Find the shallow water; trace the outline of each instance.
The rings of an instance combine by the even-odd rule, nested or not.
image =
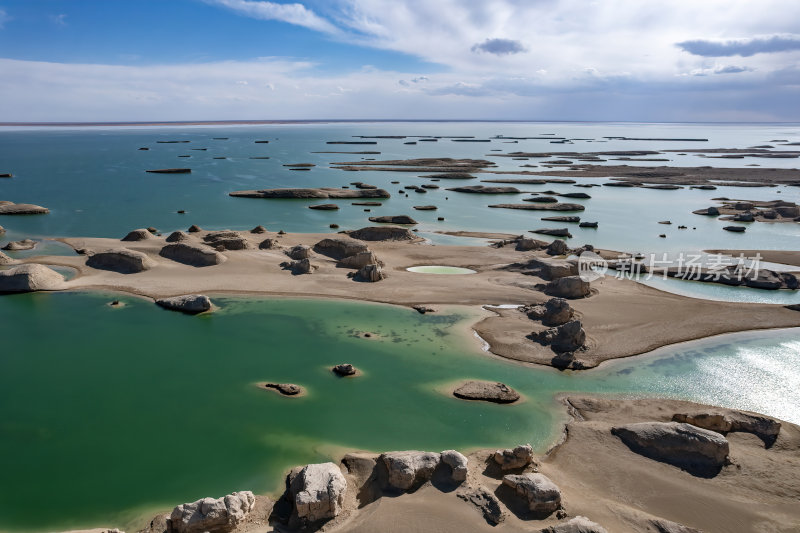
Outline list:
[[[327,458],[343,448],[381,450],[492,447],[530,441],[540,452],[554,441],[564,414],[553,395],[567,390],[639,396],[657,394],[757,410],[798,423],[800,349],[796,331],[726,336],[664,351],[656,357],[622,360],[582,374],[516,365],[482,354],[474,340],[461,333],[466,326],[464,311],[421,315],[406,308],[334,301],[215,298],[221,309],[212,315],[192,317],[162,310],[145,300],[101,294],[52,293],[0,297],[0,323],[16,326],[4,337],[0,371],[0,470],[5,474],[0,489],[0,530],[46,530],[126,523],[132,516],[208,495],[221,495],[237,489],[277,490],[286,467]],[[459,401],[441,392],[448,384],[463,378],[498,380],[517,388],[527,399],[519,405],[507,406]],[[306,398],[285,398],[253,385],[266,380],[295,382],[309,389]],[[339,362],[350,362],[364,372],[358,379],[337,379],[328,368]],[[40,504],[43,488],[49,494],[83,494],[91,498],[49,498],[47,507]],[[106,303],[119,298],[126,306],[114,310]]]
[[[432,265],[424,266],[409,267],[407,270],[411,272],[423,274],[454,275],[474,274],[476,271],[466,268],[448,266]]]

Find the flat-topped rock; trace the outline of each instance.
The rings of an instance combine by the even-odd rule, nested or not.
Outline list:
[[[570,299],[579,299],[590,295],[590,283],[584,280],[579,276],[567,276],[552,280],[544,286],[544,292],[548,295]]]
[[[156,169],[146,170],[147,173],[153,173],[174,174],[184,174],[191,173],[191,168],[165,168],[163,169]]]
[[[33,240],[29,239],[24,239],[19,241],[10,241],[2,247],[3,250],[14,251],[18,251],[29,250],[35,248],[37,242]]]
[[[453,391],[453,395],[458,398],[468,400],[476,400],[502,404],[516,402],[520,397],[519,393],[512,388],[500,382],[495,382],[476,380],[471,380],[463,383]]]
[[[499,465],[502,470],[514,470],[526,467],[533,461],[532,448],[529,444],[516,446],[512,449],[497,450],[492,456],[495,463]]]
[[[292,470],[289,475],[289,492],[294,512],[302,524],[311,523],[334,518],[341,513],[347,488],[347,481],[336,464],[329,462],[318,464],[310,464],[298,469]]]
[[[296,245],[286,251],[286,255],[295,260],[299,260],[306,259],[311,257],[311,247],[304,245]]]
[[[248,190],[231,192],[229,195],[235,197],[262,198],[280,199],[303,198],[309,199],[318,198],[389,198],[390,194],[386,190],[380,189],[353,189],[331,188],[285,188],[281,189]]]
[[[378,226],[376,227],[367,227],[347,232],[350,237],[361,240],[370,241],[409,241],[419,239],[409,229],[401,227],[389,226]]]
[[[503,476],[503,484],[515,490],[516,494],[522,498],[523,502],[527,504],[528,510],[535,513],[548,514],[552,513],[559,509],[561,505],[561,492],[557,485],[546,476],[540,473],[526,473],[524,474],[511,474]]]
[[[228,259],[223,254],[205,245],[195,245],[183,243],[173,243],[163,247],[159,253],[162,257],[191,266],[202,267],[218,265],[223,263]]]
[[[444,172],[437,174],[422,175],[418,177],[424,178],[445,179],[473,179],[477,177],[469,173],[461,172]]]
[[[546,221],[564,222],[569,223],[579,223],[582,219],[578,216],[551,216],[549,217],[542,217],[541,220]]]
[[[366,244],[349,239],[339,238],[327,238],[320,241],[313,246],[313,250],[316,252],[338,260],[364,252],[368,252],[369,250]]]
[[[679,422],[642,422],[612,428],[611,433],[618,437],[634,452],[649,458],[676,466],[696,475],[715,475],[728,463],[729,445],[724,436],[716,432]]]
[[[125,274],[129,274],[141,272],[148,270],[157,264],[145,253],[124,248],[117,248],[94,253],[87,258],[86,265],[93,268],[112,271]]]
[[[327,203],[325,204],[321,204],[309,205],[308,208],[314,210],[323,210],[328,211],[339,210],[339,206],[337,204]]]
[[[367,251],[357,253],[344,258],[337,262],[337,266],[345,268],[351,268],[360,269],[368,265],[379,265],[380,262],[372,251],[367,250]]]
[[[535,257],[530,259],[527,263],[513,265],[508,268],[519,271],[527,275],[531,275],[539,277],[546,280],[553,280],[569,276],[577,276],[579,273],[578,264],[575,260],[538,258]]]
[[[542,234],[551,236],[571,238],[572,234],[570,233],[568,228],[539,228],[541,229],[531,230],[532,233]]]
[[[393,216],[385,216],[369,217],[369,222],[382,223],[400,224],[407,225],[414,225],[419,223],[409,216],[405,215],[395,215]]]
[[[199,294],[190,294],[160,299],[156,300],[156,304],[166,309],[183,312],[189,314],[198,314],[212,310],[212,303],[209,297]]]
[[[172,533],[212,533],[232,531],[237,525],[244,521],[255,505],[255,497],[251,491],[240,491],[217,499],[211,498],[204,498],[191,503],[182,504],[174,508],[167,520],[167,532]]]
[[[494,208],[540,211],[582,211],[586,209],[583,205],[570,203],[562,203],[535,204],[531,203],[523,204],[498,204],[490,205],[487,207]]]
[[[146,240],[154,238],[153,237],[152,233],[146,229],[142,228],[141,229],[137,229],[130,232],[124,237],[121,239],[122,241],[131,242],[141,241]]]
[[[384,453],[380,457],[388,471],[388,485],[393,488],[406,491],[430,479],[442,459],[439,453],[415,451],[403,451]]]
[[[29,204],[23,203],[19,204],[10,202],[0,202],[0,215],[26,215],[45,214],[49,213],[49,209],[44,207],[33,204]]]
[[[226,230],[222,231],[211,232],[202,238],[205,243],[219,251],[224,250],[243,250],[250,249],[253,247],[245,237],[236,231]]]
[[[11,293],[59,290],[64,288],[64,279],[62,275],[52,269],[40,264],[25,264],[5,270],[0,270],[0,293],[5,292]]]
[[[412,207],[416,210],[423,211],[429,211],[438,210],[437,206],[433,205],[422,205],[418,206],[414,206]]]
[[[520,193],[519,189],[513,187],[491,186],[475,185],[473,186],[466,186],[450,188],[446,189],[449,191],[477,194],[518,194]]]

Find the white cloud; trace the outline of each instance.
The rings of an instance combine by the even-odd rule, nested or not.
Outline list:
[[[243,15],[257,19],[282,21],[291,24],[330,34],[338,34],[339,30],[334,25],[299,3],[283,4],[274,2],[253,0],[204,0],[208,3],[219,5],[233,10]]]
[[[58,14],[56,15],[51,15],[50,18],[53,23],[60,26],[67,26],[66,17],[68,16],[65,14]]]
[[[11,18],[4,9],[0,9],[0,29],[4,29],[6,23],[10,21],[12,19]]]

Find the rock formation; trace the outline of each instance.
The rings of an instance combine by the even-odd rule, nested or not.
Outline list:
[[[584,280],[579,276],[568,276],[555,279],[546,284],[543,288],[545,293],[552,296],[570,299],[574,299],[586,297],[590,294],[590,283]]]
[[[386,278],[386,276],[379,264],[366,264],[358,270],[354,278],[358,281],[373,282],[377,282]]]
[[[531,339],[543,345],[551,347],[554,352],[559,353],[571,353],[580,349],[585,345],[586,335],[579,320],[571,320],[561,325],[536,333],[531,334]]]
[[[142,272],[148,270],[157,264],[157,263],[144,253],[137,251],[124,248],[117,248],[103,251],[91,254],[87,259],[86,265],[96,269],[108,270],[120,273],[127,274]]]
[[[774,443],[780,433],[781,423],[764,415],[751,414],[739,411],[709,409],[708,411],[673,414],[672,421],[690,424],[694,426],[724,434],[731,432],[744,432],[751,433],[759,437],[769,447]]]
[[[359,189],[323,188],[287,188],[285,189],[274,189],[256,190],[236,191],[229,193],[230,196],[237,197],[262,198],[282,199],[297,198],[324,198],[389,198],[390,194],[386,191],[382,189]]]
[[[449,191],[478,194],[519,194],[521,191],[514,187],[489,186],[477,185],[472,186],[465,186],[446,189]]]
[[[287,251],[286,254],[288,256],[292,259],[297,260],[307,259],[311,257],[311,247],[304,245],[296,245]]]
[[[448,465],[451,469],[451,478],[455,483],[460,483],[466,480],[468,469],[468,459],[461,453],[455,450],[446,450],[441,452],[440,457],[442,463]]]
[[[164,246],[160,252],[161,256],[171,260],[192,266],[199,267],[218,265],[228,260],[224,255],[205,245],[192,245],[184,243],[175,243]]]
[[[204,242],[218,251],[227,250],[240,250],[251,249],[252,246],[246,238],[236,231],[224,230],[226,231],[220,231],[208,233],[203,239]]]
[[[339,376],[345,377],[350,376],[355,376],[358,372],[356,368],[351,364],[345,363],[343,364],[338,364],[331,368],[332,372]]]
[[[15,262],[15,260],[10,257],[2,252],[0,250],[0,266],[3,266],[11,264]]]
[[[548,514],[552,513],[559,509],[561,505],[561,492],[557,485],[544,475],[539,473],[513,474],[503,476],[503,484],[514,489],[517,495],[521,497],[526,504],[529,510],[535,513]]]
[[[495,495],[484,487],[481,486],[473,490],[461,490],[456,494],[459,498],[475,506],[482,513],[485,520],[492,525],[496,525],[502,522],[505,518],[505,514],[499,501]]]
[[[563,240],[557,239],[552,242],[547,246],[546,251],[547,255],[555,256],[566,255],[569,251],[567,244]]]
[[[49,213],[49,209],[44,207],[32,204],[16,204],[12,202],[4,201],[0,201],[0,215],[22,215],[45,214]]]
[[[541,320],[544,325],[549,326],[559,326],[567,323],[572,319],[574,312],[567,301],[562,298],[552,298],[545,303],[546,304],[534,306],[527,310],[528,317],[535,320]]]
[[[189,239],[189,235],[185,232],[181,231],[174,231],[166,238],[166,242],[171,242],[169,243],[178,242],[183,242]]]
[[[493,456],[493,460],[500,466],[501,470],[513,470],[523,468],[530,464],[533,460],[532,452],[532,448],[529,444],[516,446],[512,449],[497,450]]]
[[[388,471],[388,483],[390,487],[405,491],[409,490],[432,477],[434,471],[440,462],[442,456],[438,453],[414,451],[384,453],[380,457]]]
[[[682,468],[696,475],[715,475],[728,463],[729,445],[727,439],[719,433],[678,422],[641,422],[612,428],[612,434],[618,437],[633,451],[646,457]]]
[[[251,491],[243,491],[233,493],[218,499],[210,498],[204,498],[191,503],[182,504],[174,508],[167,522],[167,532],[172,533],[218,533],[229,532],[244,520],[253,508],[255,503],[255,498]]]
[[[7,270],[0,270],[0,293],[5,292],[27,292],[57,290],[63,289],[64,279],[62,275],[48,267],[38,264],[25,264],[19,266],[13,267]]]
[[[331,519],[337,516],[342,510],[347,483],[345,478],[336,464],[329,462],[318,464],[311,464],[292,470],[289,475],[288,483],[290,496],[294,507],[293,511],[302,524],[310,524],[318,521]]]
[[[3,250],[14,251],[29,250],[35,248],[37,242],[33,240],[29,239],[25,239],[18,241],[11,241],[2,247]]]
[[[264,249],[273,249],[280,248],[280,245],[277,239],[271,238],[266,238],[259,244],[258,248],[263,250]]]
[[[518,400],[520,397],[519,393],[512,388],[502,383],[476,380],[472,380],[464,383],[453,391],[453,395],[459,398],[469,400],[478,400],[496,403],[512,403]]]
[[[289,262],[284,262],[279,265],[283,268],[289,270],[295,275],[308,274],[312,274],[315,269],[319,268],[315,265],[312,265],[309,258],[305,258],[303,259],[297,260]]]
[[[367,245],[350,239],[334,238],[327,238],[320,241],[314,245],[313,250],[316,252],[338,260],[363,252],[369,251]]]
[[[189,314],[196,314],[210,311],[212,307],[212,302],[207,296],[199,294],[193,294],[189,295],[184,295],[161,299],[156,300],[156,304],[166,309],[183,312]]]
[[[571,238],[572,235],[567,228],[540,228],[542,229],[532,230],[533,234],[534,233],[552,236],[558,237],[562,237]]]
[[[379,226],[375,227],[367,227],[348,232],[348,235],[353,238],[366,241],[404,241],[417,240],[418,238],[411,231],[406,228],[391,226]]]
[[[386,223],[408,225],[414,225],[419,223],[409,216],[405,215],[396,215],[394,216],[387,216],[369,217],[369,222],[380,223]]]
[[[540,530],[540,533],[608,533],[608,531],[597,523],[591,521],[587,518],[582,516],[578,516],[566,522],[544,528]]]
[[[141,241],[153,238],[152,234],[146,229],[137,229],[130,232],[124,237],[120,240],[130,242]]]

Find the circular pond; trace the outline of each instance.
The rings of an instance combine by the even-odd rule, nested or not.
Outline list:
[[[475,270],[459,267],[436,265],[428,265],[424,266],[408,267],[407,271],[418,273],[431,274],[447,274],[451,275],[456,274],[472,274],[477,273]]]

